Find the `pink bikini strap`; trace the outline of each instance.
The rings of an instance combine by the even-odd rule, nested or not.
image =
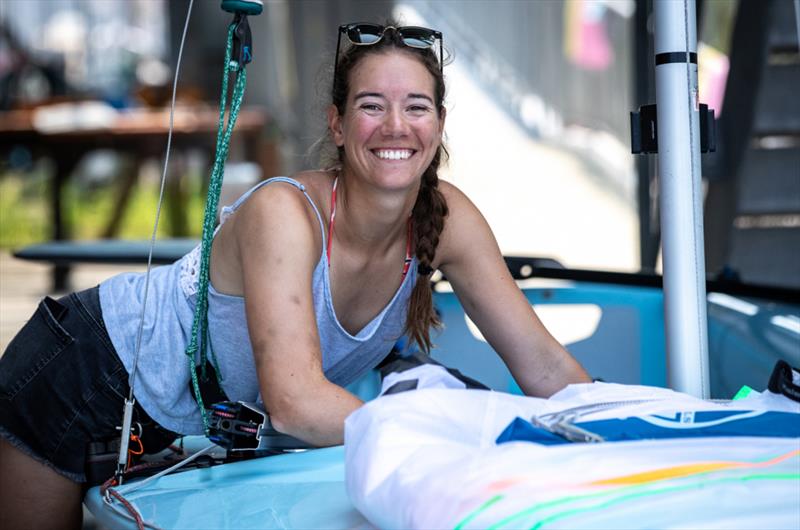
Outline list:
[[[338,175],[334,180],[331,195],[331,210],[328,229],[328,238],[326,248],[326,254],[329,267],[331,260],[331,251],[332,245],[336,211],[336,200],[338,181]],[[411,252],[412,228],[413,224],[410,216],[407,225],[407,236],[406,255],[402,271],[402,276],[404,279],[407,274],[413,259]]]

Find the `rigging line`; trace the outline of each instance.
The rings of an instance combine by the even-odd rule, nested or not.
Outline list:
[[[102,496],[103,502],[115,512],[136,523],[138,528],[152,528],[156,530],[160,530],[160,528],[144,519],[132,500],[124,497],[165,475],[171,473],[213,450],[217,446],[213,444],[178,462],[174,465],[142,481],[126,486],[110,487],[107,495]],[[117,501],[125,507],[123,511],[113,500]]]
[[[692,227],[694,234],[694,249],[692,253],[694,258],[695,286],[705,286],[705,278],[701,278],[699,274],[701,266],[705,268],[705,264],[700,262],[697,250],[704,248],[697,243],[703,234],[698,231],[698,224],[702,219],[696,217],[698,209],[697,204],[698,198],[695,191],[699,189],[696,172],[699,158],[696,165],[694,149],[695,143],[694,124],[700,116],[694,111],[696,105],[699,110],[699,92],[693,89],[691,78],[691,69],[689,41],[689,18],[688,0],[683,0],[684,22],[685,60],[686,83],[688,104],[690,169],[692,188]],[[705,326],[700,316],[705,309],[706,302],[704,296],[701,302],[700,293],[696,293],[695,302],[697,309],[697,328],[700,335],[700,341],[697,350],[700,362],[701,398],[707,398],[706,392],[707,356],[707,345],[704,345],[706,335]],[[695,42],[697,31],[697,21],[695,21]],[[696,17],[696,11],[692,15]],[[699,210],[702,211],[702,204]]]
[[[794,5],[795,17],[796,29],[798,42],[798,46],[800,49],[800,0],[794,0]]]
[[[224,71],[220,101],[220,115],[217,136],[217,147],[214,159],[214,164],[209,183],[203,225],[197,294],[190,341],[185,351],[188,361],[193,392],[199,407],[205,433],[209,435],[209,420],[199,387],[196,365],[196,355],[198,351],[198,341],[201,334],[203,342],[199,344],[201,377],[206,378],[207,350],[211,352],[211,361],[216,371],[216,378],[221,387],[222,378],[213,348],[210,344],[207,319],[210,257],[210,250],[215,231],[217,211],[231,135],[234,129],[244,95],[246,83],[246,69],[236,61],[231,61],[231,53],[236,24],[229,25],[225,56]],[[235,70],[236,74],[227,123],[224,118],[227,104],[229,74]]]
[[[145,286],[134,353],[134,357],[130,379],[128,401],[133,401],[134,388],[141,345],[146,308],[150,284],[150,276],[152,265],[152,258],[163,201],[174,123],[174,114],[177,85],[184,46],[193,5],[193,0],[189,0],[189,4],[180,43],[173,82],[167,142],[165,157],[160,185],[159,195],[152,234],[149,248],[145,281]]]
[[[128,506],[122,503],[122,500],[118,499],[117,500],[126,507],[123,509],[117,505],[112,503],[107,503],[107,506],[119,515],[130,521],[135,522],[137,529],[145,529],[150,528],[154,530],[161,530],[161,528],[141,518],[141,515],[134,505],[128,503]],[[139,519],[135,518],[138,514]]]
[[[114,489],[121,494],[128,495],[136,490],[143,488],[148,484],[187,465],[196,459],[210,452],[219,446],[212,444],[180,461],[168,468],[163,470],[156,474],[151,476],[144,480],[127,485],[115,487]]]

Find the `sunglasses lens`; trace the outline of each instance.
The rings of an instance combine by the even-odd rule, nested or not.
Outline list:
[[[428,48],[434,45],[435,41],[434,32],[428,28],[416,27],[402,27],[399,31],[405,45],[417,48]]]
[[[382,36],[384,30],[383,26],[371,24],[359,24],[348,27],[346,31],[347,36],[351,43],[358,45],[368,45],[376,43]]]

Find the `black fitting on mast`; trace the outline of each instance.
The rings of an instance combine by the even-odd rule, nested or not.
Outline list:
[[[232,45],[233,46],[231,60],[236,62],[239,70],[252,61],[252,36],[246,13],[237,12],[234,17],[233,22],[235,26]]]
[[[638,112],[630,112],[631,138],[631,153],[636,154],[652,154],[658,152],[657,115],[655,104],[641,106]],[[716,127],[715,112],[705,104],[699,104],[700,153],[716,152]]]
[[[252,39],[251,32],[247,18],[248,15],[259,15],[263,9],[263,0],[222,0],[221,7],[223,10],[234,14],[233,24],[236,25],[234,32],[233,40],[232,61],[236,61],[238,68],[242,68],[252,60]]]

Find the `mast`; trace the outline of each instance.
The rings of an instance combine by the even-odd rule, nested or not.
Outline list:
[[[697,70],[696,0],[654,0],[655,28],[655,68],[658,134],[658,156],[661,216],[665,317],[665,330],[669,387],[702,398],[709,398],[709,382],[705,271],[700,153],[699,100]]]

